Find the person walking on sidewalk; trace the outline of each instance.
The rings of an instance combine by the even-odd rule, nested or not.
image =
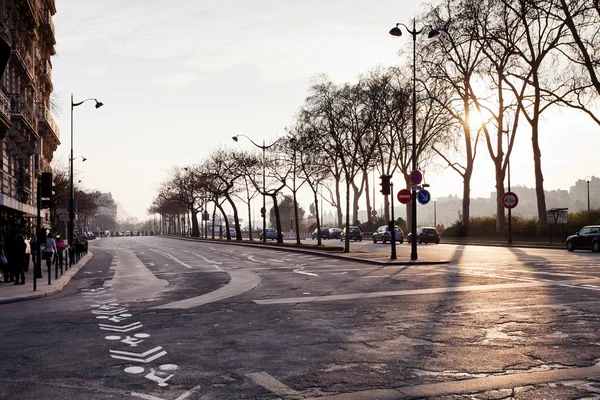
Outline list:
[[[2,270],[3,277],[4,283],[8,283],[10,281],[8,260],[4,251],[5,246],[4,239],[3,235],[0,235],[0,255],[2,256],[0,259],[0,267]]]
[[[17,234],[15,237],[13,253],[12,253],[14,260],[13,264],[15,281],[14,285],[25,284],[24,262],[26,251],[26,244],[23,235]]]
[[[50,273],[52,264],[53,258],[57,251],[56,244],[54,239],[52,233],[49,233],[46,238],[46,239],[43,251],[44,255],[43,257],[46,261],[46,264],[48,269],[48,273]]]
[[[23,268],[24,272],[28,272],[31,258],[31,242],[30,235],[28,235],[28,236],[25,240],[26,248],[23,265]]]

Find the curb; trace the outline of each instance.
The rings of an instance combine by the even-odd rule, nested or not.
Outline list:
[[[47,297],[57,293],[63,290],[64,288],[79,272],[90,260],[94,258],[94,254],[88,250],[88,255],[84,256],[75,266],[71,267],[71,271],[75,268],[77,268],[74,272],[68,272],[62,276],[59,280],[65,278],[65,281],[60,283],[58,287],[49,290],[32,292],[31,294],[19,295],[16,297],[0,299],[0,305],[37,299]]]
[[[513,244],[494,242],[488,242],[490,243],[482,242],[463,242],[450,240],[448,241],[444,240],[443,244],[461,245],[470,246],[486,246],[495,247],[518,248],[528,248],[551,249],[565,250],[565,245],[563,244],[555,246],[546,245],[524,244]]]
[[[292,246],[287,247],[272,245],[265,245],[253,243],[246,243],[242,241],[217,241],[182,237],[160,236],[166,238],[187,241],[205,243],[213,243],[221,245],[231,245],[252,247],[259,248],[265,248],[278,251],[289,251],[320,256],[328,258],[343,260],[360,263],[373,265],[388,266],[399,265],[403,266],[408,265],[432,265],[447,264],[451,262],[449,260],[429,261],[377,261],[370,259],[366,259],[362,258],[345,256],[338,253],[333,253],[334,249],[329,252],[326,250],[321,251],[317,250],[305,249]]]

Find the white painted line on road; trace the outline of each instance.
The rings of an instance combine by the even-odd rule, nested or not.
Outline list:
[[[301,269],[296,269],[292,271],[295,273],[302,274],[311,276],[315,276],[318,277],[318,275],[317,274],[304,271]]]
[[[433,294],[459,292],[500,290],[511,289],[522,289],[539,287],[558,286],[565,286],[569,284],[589,283],[591,279],[573,280],[566,283],[564,281],[542,282],[523,282],[504,284],[476,285],[469,285],[458,287],[450,287],[423,289],[381,292],[354,293],[350,294],[322,296],[302,297],[276,299],[256,300],[252,300],[257,304],[269,305],[272,304],[290,304],[316,302],[321,302],[364,299],[401,296],[429,295]],[[598,278],[592,281],[598,282]],[[581,288],[579,285],[575,287]]]
[[[216,260],[211,260],[204,256],[194,253],[191,254],[199,258],[200,258],[206,262],[210,264],[222,264],[222,262],[214,261]]]
[[[256,373],[251,373],[244,375],[253,381],[257,384],[263,387],[273,393],[279,396],[285,397],[289,399],[300,399],[305,398],[300,393],[292,389],[265,372],[260,372]]]
[[[147,400],[167,400],[165,399],[154,396],[135,392],[134,392],[132,392],[131,395],[137,397]],[[201,388],[201,386],[199,385],[186,392],[180,396],[175,399],[176,400],[183,400],[187,398],[192,394]]]
[[[181,261],[175,257],[168,253],[163,252],[152,249],[148,249],[151,251],[155,252],[164,256],[185,267],[190,269],[193,267]]]
[[[253,262],[264,264],[266,264],[266,262],[258,260],[256,260],[252,257],[255,257],[251,255],[252,256],[248,256],[248,260],[252,261]]]

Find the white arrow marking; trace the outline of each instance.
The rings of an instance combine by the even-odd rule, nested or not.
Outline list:
[[[148,363],[167,354],[167,352],[163,350],[161,346],[159,346],[140,354],[141,353],[126,352],[124,351],[110,350],[111,356],[111,357],[130,361]],[[157,353],[152,356],[146,359],[146,356],[153,353]],[[113,355],[118,354],[126,355],[132,357],[126,357],[119,355]],[[139,357],[137,358],[131,358],[133,357]]]
[[[131,395],[137,397],[147,400],[165,400],[165,399],[157,397],[150,395],[134,392],[132,392]],[[182,395],[175,399],[176,400],[183,400],[187,398],[196,391],[200,389],[202,387],[199,385],[190,390],[182,394]]]
[[[120,326],[103,324],[99,324],[100,328],[100,329],[105,330],[119,332],[128,332],[143,327],[143,326],[140,322],[136,322],[125,326]]]

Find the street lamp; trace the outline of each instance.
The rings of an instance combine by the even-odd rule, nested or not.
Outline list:
[[[266,184],[265,154],[266,149],[273,147],[278,141],[278,140],[267,146],[266,147],[265,142],[263,138],[263,144],[262,146],[256,143],[249,137],[240,133],[239,135],[233,136],[232,139],[237,143],[239,137],[244,137],[248,139],[251,143],[262,150],[262,158],[263,180],[263,192],[262,190],[263,198],[262,214],[263,220],[263,242],[266,243]]]
[[[72,247],[74,244],[73,235],[74,237],[74,227],[75,205],[74,194],[73,171],[73,163],[74,159],[73,150],[73,109],[87,101],[94,100],[96,109],[100,108],[104,104],[93,98],[86,99],[80,102],[74,103],[73,100],[73,95],[71,92],[71,114],[70,149],[70,195],[68,207],[69,217],[69,228],[68,237],[69,245]],[[83,156],[82,159],[84,161],[87,159]]]
[[[585,180],[587,183],[587,206],[588,214],[590,211],[590,182],[592,178],[590,176],[586,176],[585,179]]]
[[[398,37],[402,35],[402,31],[399,27],[401,24],[413,38],[413,76],[412,121],[412,167],[413,171],[417,169],[416,142],[416,37],[422,33],[425,28],[429,29],[428,34],[429,39],[436,37],[440,35],[440,31],[434,29],[430,26],[427,26],[417,31],[415,21],[413,18],[413,27],[412,31],[409,27],[402,23],[397,23],[396,26],[389,31],[390,35]],[[412,187],[412,225],[411,230],[412,234],[411,247],[411,261],[418,260],[416,235],[417,225],[417,212],[416,199],[417,193],[414,184]]]

